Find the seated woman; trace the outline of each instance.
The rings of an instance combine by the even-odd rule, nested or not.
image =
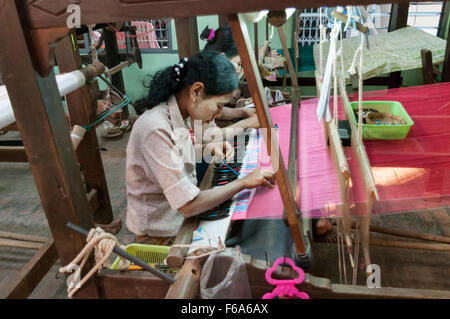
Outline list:
[[[234,66],[238,75],[238,79],[241,80],[244,76],[239,55],[233,37],[230,27],[226,26],[221,27],[216,30],[210,29],[207,25],[202,32],[200,38],[207,41],[204,50],[218,51],[227,56]],[[251,127],[255,128],[259,128],[259,122],[257,119],[256,112],[252,109],[246,109],[251,113],[246,114],[242,114],[243,108],[238,108],[224,107],[224,109],[221,117],[217,118],[217,121],[233,119],[233,118],[248,117],[245,120],[238,122],[233,125],[227,127],[234,127],[247,128]],[[238,105],[242,107],[246,104],[250,95],[245,82],[239,81],[239,89],[230,104],[234,106]],[[246,98],[241,98],[244,92]]]
[[[240,57],[237,50],[231,30],[229,26],[222,26],[216,30],[213,29],[206,26],[200,36],[200,39],[208,41],[203,50],[212,50],[220,52],[228,57],[235,67],[240,80],[243,78],[243,71],[241,65]],[[313,219],[312,222],[315,235],[321,236],[326,234],[332,230],[332,226],[328,220],[324,219]],[[255,113],[249,113],[246,119],[237,122],[228,127],[245,128],[251,127],[258,128],[259,126],[259,122]],[[217,118],[219,126],[220,120],[237,118],[241,117],[240,108],[224,108],[222,117]],[[248,90],[245,83],[240,82],[240,88],[242,92],[248,92]],[[235,101],[239,99],[241,93],[239,90],[234,99]],[[335,234],[328,234],[330,238],[331,241],[334,235]],[[205,171],[205,165],[198,170]],[[250,109],[250,112],[254,112],[254,109]]]
[[[171,245],[185,217],[190,217],[216,207],[243,189],[261,186],[273,187],[274,179],[272,172],[256,170],[245,177],[216,188],[202,191],[197,187],[195,164],[195,147],[202,147],[202,143],[196,142],[191,129],[193,121],[209,122],[221,114],[223,106],[231,100],[238,86],[238,81],[234,67],[226,57],[218,52],[204,51],[188,59],[184,59],[178,64],[156,73],[151,82],[148,96],[138,101],[134,106],[140,114],[133,127],[127,147],[126,177],[128,206],[126,221],[128,229],[136,235],[138,242],[148,244]],[[228,142],[221,141],[209,148],[213,156],[232,158],[234,150]]]

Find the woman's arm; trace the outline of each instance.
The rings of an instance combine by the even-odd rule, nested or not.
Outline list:
[[[246,113],[243,110],[245,109],[241,108],[237,108],[223,107],[220,116],[216,119],[224,121],[236,119],[237,118],[246,117]]]
[[[217,140],[218,135],[222,136],[223,140],[227,140],[227,137],[233,138],[237,135],[242,133],[242,130],[245,130],[249,128],[259,128],[260,124],[255,110],[251,108],[242,108],[238,110],[244,115],[240,117],[246,117],[246,118],[230,125],[222,128],[218,127],[211,127],[204,129],[203,139],[203,143],[207,144],[214,140]],[[217,132],[218,129],[221,132]]]
[[[214,208],[230,198],[235,194],[247,188],[254,188],[259,186],[274,187],[275,180],[272,172],[267,171],[255,170],[244,178],[233,181],[223,186],[212,189],[201,191],[197,197],[178,209],[186,217],[191,217]]]

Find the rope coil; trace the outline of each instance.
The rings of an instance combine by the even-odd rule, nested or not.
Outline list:
[[[68,283],[68,297],[72,298],[75,293],[87,282],[94,273],[99,271],[104,267],[109,267],[110,265],[108,260],[115,246],[125,249],[125,247],[120,244],[115,236],[109,233],[107,233],[99,227],[91,229],[86,239],[87,244],[85,246],[75,258],[68,264],[59,269],[59,273],[65,273],[75,269],[74,273],[71,277],[70,283]],[[89,257],[94,248],[95,262],[95,266],[81,279],[81,272]],[[121,270],[127,269],[131,262],[121,257],[118,267]]]

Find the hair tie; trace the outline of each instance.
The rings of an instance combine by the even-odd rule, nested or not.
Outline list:
[[[173,67],[173,71],[175,75],[175,80],[178,82],[180,82],[184,77],[186,73],[186,69],[185,65],[188,61],[188,59],[189,58],[185,57],[181,59],[179,63],[174,65]]]
[[[207,39],[207,41],[209,41],[213,39],[215,35],[215,32],[213,28],[211,28],[211,31]]]

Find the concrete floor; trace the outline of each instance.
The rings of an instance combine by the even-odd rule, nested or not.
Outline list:
[[[0,163],[0,231],[6,231],[32,235],[49,236],[50,232],[28,163]],[[381,265],[382,275],[382,286],[450,290],[450,252],[434,252],[393,248],[371,247],[372,262]],[[134,242],[134,235],[128,231],[125,224],[126,208],[125,175],[125,150],[129,135],[127,132],[120,140],[108,140],[101,137],[102,127],[97,132],[107,179],[114,215],[122,219],[123,228],[117,236],[122,245]],[[450,236],[450,208],[442,208],[431,211],[407,213],[373,217],[372,224],[388,227]],[[259,234],[252,231],[243,234],[243,253],[253,253],[256,258],[264,259],[266,254],[271,262],[281,255],[287,255],[291,240],[288,227],[273,221],[267,221],[265,227],[260,227]],[[337,244],[312,243],[313,253],[313,266],[307,271],[315,275],[329,278],[335,283],[339,283],[339,274],[337,264]],[[31,258],[36,251],[25,249],[14,249],[0,246],[0,284],[13,274],[21,269]],[[65,278],[54,279],[60,265],[58,261],[29,298],[66,298]],[[17,132],[9,132],[0,139],[21,139]],[[265,240],[258,240],[258,238],[279,238],[272,241],[273,245],[264,245]],[[365,278],[360,270],[357,284],[365,284]],[[388,235],[372,234],[373,238],[394,239]],[[352,276],[347,273],[349,281]],[[347,262],[347,272],[350,267]],[[245,243],[245,236],[249,237]],[[283,243],[281,238],[286,238]]]

